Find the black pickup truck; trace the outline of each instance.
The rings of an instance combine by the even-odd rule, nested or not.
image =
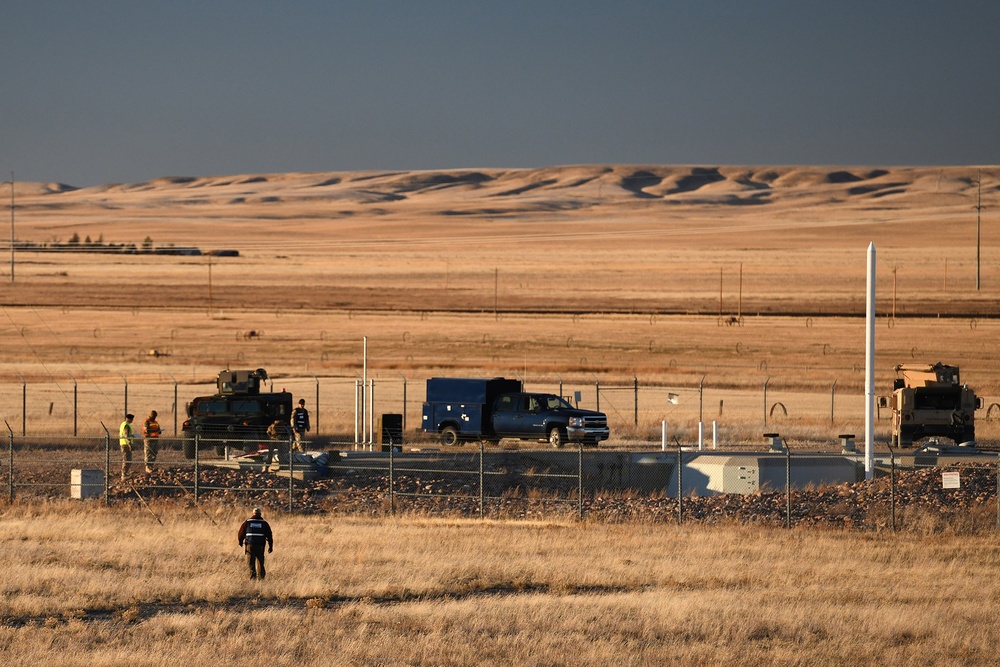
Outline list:
[[[462,440],[483,440],[494,443],[506,437],[527,440],[547,440],[553,447],[560,448],[567,442],[580,442],[593,445],[608,439],[610,434],[605,413],[575,408],[559,396],[544,393],[524,392],[520,380],[500,378],[432,378],[427,380],[426,401],[423,405],[422,428],[424,432],[438,434],[442,444],[453,445]]]

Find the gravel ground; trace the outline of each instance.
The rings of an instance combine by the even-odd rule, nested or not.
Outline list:
[[[292,510],[299,513],[382,516],[394,511],[430,516],[480,517],[521,519],[574,518],[581,512],[575,477],[549,479],[526,470],[512,470],[493,482],[480,506],[478,473],[394,474],[392,498],[389,493],[389,476],[384,470],[346,470],[308,481],[294,480]],[[867,530],[891,529],[893,521],[893,496],[891,480],[887,475],[874,480],[801,490],[766,492],[683,498],[680,509],[676,498],[621,491],[595,491],[585,486],[582,512],[586,520],[609,522],[678,522],[679,510],[683,523],[784,525],[789,518],[793,525],[825,525]],[[997,529],[997,470],[992,465],[962,467],[960,489],[943,489],[941,468],[897,469],[894,498],[897,527],[934,531],[978,532]],[[275,510],[289,509],[289,482],[286,475],[240,469],[204,466],[199,473],[199,503],[260,505]],[[166,463],[152,473],[134,472],[126,485],[114,480],[109,493],[112,503],[171,500],[194,504],[194,473],[189,466]],[[67,498],[69,467],[18,465],[14,497],[21,500]]]

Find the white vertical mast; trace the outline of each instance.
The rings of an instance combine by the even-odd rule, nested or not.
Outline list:
[[[873,479],[874,473],[873,458],[874,436],[874,408],[875,398],[874,391],[875,379],[875,303],[876,251],[872,241],[868,247],[867,270],[866,331],[867,329],[866,354],[865,413],[865,468],[867,481]]]

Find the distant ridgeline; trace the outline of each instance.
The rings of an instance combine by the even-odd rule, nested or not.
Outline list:
[[[158,247],[145,243],[140,246],[126,243],[121,244],[71,240],[67,242],[55,242],[39,243],[27,241],[14,241],[14,250],[19,251],[44,252],[75,252],[121,254],[140,254],[194,256],[206,255],[220,257],[239,257],[239,251],[232,249],[219,249],[203,251],[197,247],[167,245]]]

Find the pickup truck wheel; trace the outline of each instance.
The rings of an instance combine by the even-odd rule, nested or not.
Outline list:
[[[458,432],[456,428],[451,426],[443,428],[440,434],[439,440],[442,445],[449,446],[454,446],[458,444]]]
[[[566,437],[559,427],[553,427],[549,433],[549,443],[554,448],[562,448],[565,443]]]

